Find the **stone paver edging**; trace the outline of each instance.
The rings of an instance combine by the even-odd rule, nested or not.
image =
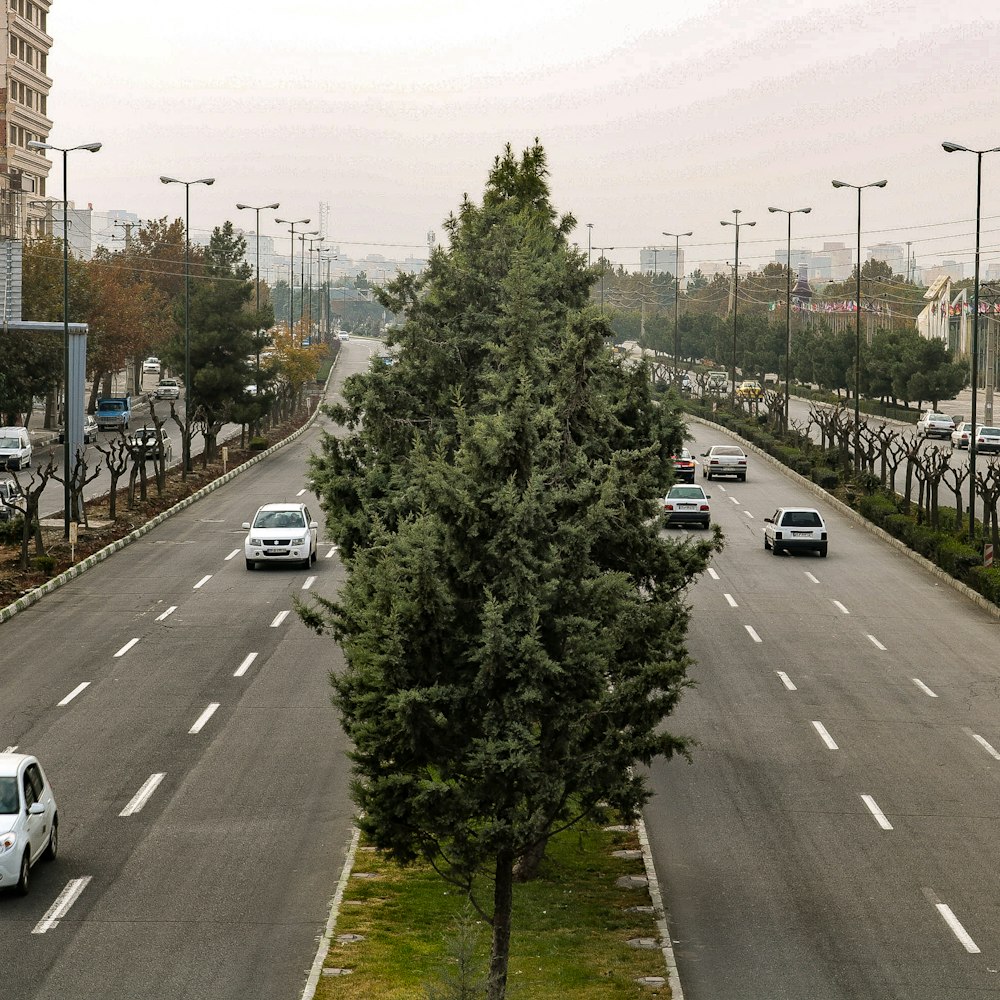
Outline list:
[[[836,508],[839,512],[870,533],[906,556],[934,576],[995,618],[1000,618],[1000,607],[967,585],[956,579],[938,566],[912,549],[903,542],[871,522],[858,512],[809,479],[797,473],[763,450],[727,428],[701,417],[688,414],[688,419],[723,432],[735,439],[747,450],[760,457],[811,492]]]
[[[319,414],[323,405],[321,400],[303,426],[241,465],[236,467],[121,538],[111,543],[47,582],[23,595],[11,604],[0,609],[0,624],[36,603],[48,594],[58,589],[128,545],[142,537],[161,523],[238,476],[296,439],[312,426]],[[335,360],[324,388],[324,396],[336,365]]]

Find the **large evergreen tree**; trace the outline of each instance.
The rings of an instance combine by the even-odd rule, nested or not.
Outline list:
[[[684,430],[677,414],[652,402],[648,369],[615,361],[608,347],[609,330],[587,301],[592,274],[567,241],[575,220],[557,217],[549,199],[543,149],[537,144],[518,157],[509,149],[494,162],[481,206],[467,199],[446,224],[451,248],[435,251],[424,277],[402,276],[386,293],[387,305],[406,319],[398,334],[394,366],[374,358],[370,372],[347,379],[343,404],[330,410],[347,435],[327,438],[312,467],[312,480],[349,571],[341,595],[303,610],[303,618],[319,629],[330,628],[343,645],[348,669],[332,679],[345,728],[354,743],[355,795],[368,836],[403,862],[422,856],[467,893],[494,930],[488,993],[491,1000],[505,996],[514,881],[518,865],[537,860],[554,830],[612,809],[631,818],[649,795],[633,764],[686,751],[685,741],[662,728],[686,683],[684,590],[719,542],[679,543],[661,537],[656,516]]]

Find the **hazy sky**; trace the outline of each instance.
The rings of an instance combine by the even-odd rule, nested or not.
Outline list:
[[[492,160],[509,141],[519,151],[538,137],[548,153],[555,207],[576,217],[578,243],[608,247],[611,261],[637,267],[641,246],[671,244],[660,232],[687,232],[687,265],[733,259],[733,228],[719,226],[738,207],[757,227],[740,231],[740,262],[764,264],[786,237],[785,216],[768,214],[767,207],[813,207],[811,215],[793,217],[793,244],[819,249],[824,239],[856,243],[857,194],[831,188],[831,178],[862,184],[886,178],[889,186],[863,195],[863,243],[910,241],[921,265],[947,257],[972,262],[977,158],[941,150],[942,139],[981,149],[1000,145],[996,59],[1000,50],[1000,5],[994,0],[861,0],[630,0],[619,5],[602,0],[384,0],[377,4],[320,0],[174,0],[169,5],[126,0],[54,0],[48,24],[55,42],[49,59],[51,142],[63,146],[102,140],[103,151],[70,155],[69,198],[98,210],[125,209],[145,218],[183,216],[184,190],[157,181],[165,173],[187,180],[214,175],[215,186],[191,188],[191,227],[195,238],[228,219],[251,231],[255,216],[234,206],[280,201],[281,209],[261,214],[261,232],[288,239],[273,217],[319,219],[319,202],[330,204],[328,240],[349,255],[425,256],[428,230],[443,238],[442,222],[467,192],[478,201]],[[1000,153],[983,158],[983,263],[1000,257]],[[61,166],[51,172],[49,195],[61,194]]]

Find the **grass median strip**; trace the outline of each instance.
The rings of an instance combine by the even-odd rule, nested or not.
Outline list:
[[[645,880],[645,874],[636,831],[588,827],[566,831],[551,841],[537,880],[515,885],[514,920],[508,981],[511,1000],[550,1000],[555,996],[571,996],[576,1000],[613,1000],[649,996],[670,997],[668,985],[651,988],[638,984],[639,978],[667,976]],[[470,916],[465,896],[422,863],[403,869],[377,850],[363,846],[358,852],[315,1000],[424,1000],[429,996],[450,997],[445,980],[456,975],[461,960],[486,973],[491,930],[477,915]],[[337,969],[350,970],[350,974],[336,975]]]

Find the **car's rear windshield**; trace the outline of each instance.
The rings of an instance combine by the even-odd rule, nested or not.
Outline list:
[[[947,415],[942,413],[928,413],[928,419],[935,420],[939,420],[944,421],[951,422],[951,418]]]
[[[716,446],[713,450],[713,455],[736,456],[743,456],[744,452],[739,447],[731,446]]]
[[[18,806],[17,778],[13,776],[4,776],[0,778],[0,814],[14,814],[19,811]]]
[[[819,527],[823,524],[819,514],[815,511],[789,511],[784,514],[782,522],[782,526],[797,527]]]
[[[1000,428],[990,427],[985,427],[979,429],[979,434],[983,436],[996,436],[1000,435]]]
[[[701,487],[693,486],[684,487],[683,485],[678,487],[672,487],[669,493],[669,498],[690,499],[704,499],[704,494]]]

